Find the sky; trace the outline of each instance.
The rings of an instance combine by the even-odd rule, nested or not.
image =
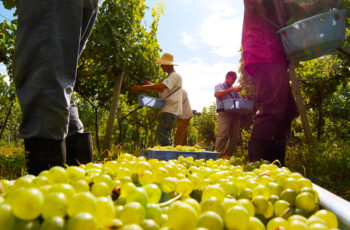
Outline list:
[[[227,71],[238,71],[240,55],[239,49],[241,44],[241,36],[243,17],[243,1],[241,0],[146,0],[146,5],[150,7],[155,6],[161,1],[165,4],[164,14],[161,17],[158,26],[158,41],[163,52],[167,52],[174,55],[174,62],[180,64],[174,68],[183,77],[183,87],[188,93],[192,109],[202,112],[203,106],[207,107],[215,103],[214,90],[215,85],[224,81]],[[0,4],[0,21],[4,20],[4,17],[11,18],[12,14],[3,8],[2,4]],[[3,65],[0,65],[0,72],[4,73],[5,69]]]

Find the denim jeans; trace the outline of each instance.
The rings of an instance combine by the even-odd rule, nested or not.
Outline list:
[[[77,109],[71,98],[76,78],[77,64],[80,55],[91,32],[97,13],[99,0],[17,0],[18,26],[16,37],[14,65],[14,76],[16,87],[16,91],[22,111],[22,121],[20,129],[20,136],[25,139],[32,138],[45,138],[59,140],[63,140],[69,132],[83,131],[83,126],[79,118]]]

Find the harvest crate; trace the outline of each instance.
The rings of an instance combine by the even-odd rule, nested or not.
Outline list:
[[[216,160],[218,156],[219,153],[215,152],[200,152],[186,151],[182,151],[162,150],[141,150],[141,156],[143,156],[147,158],[148,159],[153,158],[161,160],[169,160],[176,159],[180,156],[187,157],[192,157],[195,159],[206,159],[204,160],[211,159]]]

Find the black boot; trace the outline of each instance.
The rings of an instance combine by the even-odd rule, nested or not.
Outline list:
[[[272,162],[275,160],[279,160],[282,166],[286,165],[285,164],[284,160],[285,156],[286,144],[286,140],[285,138],[283,139],[277,139],[270,141],[268,149],[268,157],[267,157],[270,162]]]
[[[265,159],[265,157],[267,153],[269,141],[268,140],[260,139],[250,139],[248,143],[248,154],[250,162],[253,162],[258,161],[261,159]]]
[[[67,158],[67,164],[69,165],[73,165],[86,164],[92,161],[93,161],[93,146],[91,132],[89,131],[90,132],[76,133],[66,138]]]
[[[46,170],[54,166],[64,166],[66,159],[66,150],[65,141],[59,140],[48,139],[40,138],[33,138],[29,139],[24,140],[26,156],[26,160],[27,170],[29,174],[38,175],[41,171]]]

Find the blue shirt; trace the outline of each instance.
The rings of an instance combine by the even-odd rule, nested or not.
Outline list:
[[[226,94],[221,98],[220,99],[216,97],[216,108],[217,110],[224,109],[223,101],[229,99],[236,99],[241,98],[238,92],[231,92]],[[216,92],[221,90],[225,90],[229,88],[225,83],[221,83],[217,85],[216,84],[214,91],[214,97]]]

